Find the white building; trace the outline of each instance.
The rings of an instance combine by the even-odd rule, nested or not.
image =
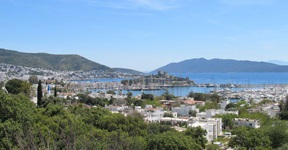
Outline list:
[[[135,111],[140,112],[138,113],[143,113],[145,110],[140,107],[142,106],[135,106]]]
[[[143,113],[143,110],[142,113],[145,117],[144,120],[149,123],[153,122],[156,123],[160,123],[161,118],[165,117],[164,116],[164,113],[166,113],[162,110],[164,109],[160,107],[155,108],[154,109],[152,105],[146,105]],[[137,109],[138,112],[142,110],[138,108]]]
[[[226,107],[230,102],[230,100],[224,100],[218,103],[218,104],[221,109],[225,109]]]
[[[122,112],[126,109],[128,109],[128,106],[105,106],[105,108],[109,110],[113,113],[117,113]]]
[[[218,110],[214,109],[208,109],[210,110],[206,110],[205,112],[198,113],[197,112],[196,117],[207,118],[211,118],[217,115],[232,114],[238,115],[238,113],[239,115],[238,110],[234,111],[226,111],[223,109],[216,109]]]
[[[176,125],[179,124],[177,125],[182,124],[188,124],[189,120],[190,119],[178,118],[164,117],[165,118],[161,118],[161,122],[164,123],[168,123],[172,125]]]
[[[189,116],[189,111],[194,110],[197,112],[199,112],[199,109],[196,108],[196,105],[189,106],[181,105],[179,106],[181,107],[176,107],[172,108],[172,112],[177,112],[178,116]]]
[[[153,123],[151,122],[156,123],[160,123],[161,118],[165,117],[164,116],[164,111],[159,109],[153,109],[155,110],[146,111],[144,115],[145,117],[144,119],[146,122]]]
[[[222,135],[222,119],[220,118],[206,118],[192,117],[189,119],[189,123],[188,127],[200,127],[205,130],[206,130],[207,133],[206,136],[207,141],[210,142],[214,140],[216,140],[219,135]]]
[[[244,126],[254,128],[260,128],[260,121],[255,119],[240,118],[236,118],[232,121],[234,121],[234,126]]]

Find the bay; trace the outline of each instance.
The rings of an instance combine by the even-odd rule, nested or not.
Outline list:
[[[191,80],[198,84],[209,84],[207,83],[214,84],[237,84],[248,85],[243,88],[229,88],[228,90],[235,91],[239,91],[249,89],[254,89],[265,88],[269,86],[283,84],[288,84],[288,73],[185,73],[187,74],[179,73],[171,73],[171,75],[177,76],[185,78],[187,77]],[[161,95],[167,91],[172,94],[176,96],[187,96],[191,91],[195,92],[208,93],[214,90],[226,90],[228,88],[214,87],[172,87],[165,90],[156,90],[134,91],[130,91],[122,90],[121,93],[126,94],[127,92],[131,92],[135,95],[139,95],[143,92],[147,94],[153,94],[158,96]],[[122,79],[116,78],[109,79],[108,77],[104,79],[96,79],[90,81],[107,82],[120,82]],[[94,90],[91,92],[103,91],[103,90]],[[117,94],[121,91],[116,91]]]
[[[270,73],[188,73],[184,74],[176,73],[172,73],[172,75],[183,77],[188,77],[192,80],[196,82],[198,84],[208,83],[219,84],[288,84],[288,73],[274,73],[268,72]]]

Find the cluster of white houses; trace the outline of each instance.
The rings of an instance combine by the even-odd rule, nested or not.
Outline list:
[[[218,136],[223,135],[222,128],[222,118],[213,118],[217,115],[228,114],[234,114],[238,115],[238,111],[226,111],[223,109],[210,109],[200,113],[198,108],[196,108],[196,105],[180,105],[180,107],[175,107],[171,108],[171,111],[166,111],[161,107],[154,108],[152,105],[146,105],[144,109],[139,106],[135,106],[135,111],[139,112],[144,116],[144,120],[149,123],[158,123],[169,124],[173,126],[180,126],[184,125],[188,127],[200,127],[207,131],[206,137],[209,142],[216,140]],[[245,126],[255,128],[259,128],[260,124],[259,120],[248,119],[244,118],[235,118],[234,121],[235,126]],[[113,112],[123,112],[129,107],[125,106],[106,106],[106,108]],[[192,110],[197,112],[196,117],[189,117],[189,112]],[[169,117],[164,117],[165,113],[170,113]]]
[[[218,136],[223,135],[222,128],[222,118],[214,118],[218,115],[229,114],[233,114],[238,115],[238,111],[228,111],[224,110],[225,106],[231,102],[229,100],[223,101],[218,104],[220,109],[209,109],[199,113],[199,109],[195,105],[205,105],[205,102],[198,102],[193,100],[186,100],[183,104],[178,107],[171,107],[170,111],[165,111],[163,107],[156,107],[156,108],[151,105],[146,105],[144,109],[139,106],[135,106],[135,110],[144,116],[144,120],[148,123],[158,123],[169,124],[173,126],[179,126],[196,127],[200,127],[207,131],[206,137],[209,142],[216,140]],[[241,118],[236,118],[233,120],[235,126],[245,126],[253,128],[260,128],[260,121],[251,119]],[[115,106],[109,105],[104,107],[114,113],[121,113],[125,114],[127,112],[132,109],[128,106]],[[274,116],[277,112],[279,108],[273,105],[269,105],[261,108],[262,111],[275,112],[270,116]],[[189,117],[191,111],[197,112],[195,117]],[[169,104],[174,102],[173,101],[163,100],[161,102]],[[107,98],[113,95],[105,94]],[[169,114],[169,117],[165,117],[165,113]],[[93,96],[100,96],[98,95],[90,95]],[[122,98],[121,96],[116,98]]]

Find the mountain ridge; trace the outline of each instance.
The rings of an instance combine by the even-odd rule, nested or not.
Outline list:
[[[40,68],[53,70],[60,71],[81,71],[79,70],[85,71],[100,70],[117,71],[122,73],[126,73],[134,75],[141,75],[145,73],[136,70],[125,68],[111,68],[107,66],[98,63],[85,58],[80,55],[76,54],[51,54],[42,52],[40,53],[28,53],[5,49],[4,48],[0,48],[0,63],[29,67],[36,68]]]
[[[178,62],[176,62],[170,63],[164,66],[154,70],[154,71],[151,72],[154,73],[161,70],[162,71],[177,73],[203,73],[218,72],[222,73],[223,72],[276,72],[288,72],[288,66],[283,66],[265,62],[261,61],[260,62],[254,61],[244,60],[222,59],[216,58],[208,60],[209,59],[201,58],[195,58],[193,59],[189,59]]]
[[[47,69],[65,71],[74,71],[81,70],[85,71],[96,70],[112,70],[111,68],[101,64],[94,62],[76,54],[60,54],[36,53],[26,53],[20,52],[13,50],[9,50],[1,48],[0,49],[0,62],[9,64],[22,66]]]

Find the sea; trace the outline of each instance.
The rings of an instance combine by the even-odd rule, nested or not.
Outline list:
[[[191,80],[198,84],[215,84],[213,85],[222,84],[235,84],[247,85],[244,87],[238,88],[234,87],[228,88],[228,90],[234,91],[238,91],[250,89],[258,89],[281,85],[282,86],[288,85],[288,72],[282,73],[274,73],[268,72],[270,73],[169,73],[172,75],[185,78],[187,77]],[[209,93],[209,92],[217,90],[227,90],[227,86],[226,88],[218,87],[173,87],[163,90],[155,90],[135,91],[128,91],[124,90],[115,92],[118,94],[120,93],[125,94],[128,92],[132,92],[134,96],[135,95],[139,95],[143,92],[147,94],[153,94],[159,96],[168,90],[168,92],[176,96],[187,96],[191,92]],[[116,78],[106,78],[102,79],[97,79],[89,80],[91,83],[96,81],[101,82],[119,82],[124,79]],[[100,90],[90,90],[93,92],[97,92]]]

